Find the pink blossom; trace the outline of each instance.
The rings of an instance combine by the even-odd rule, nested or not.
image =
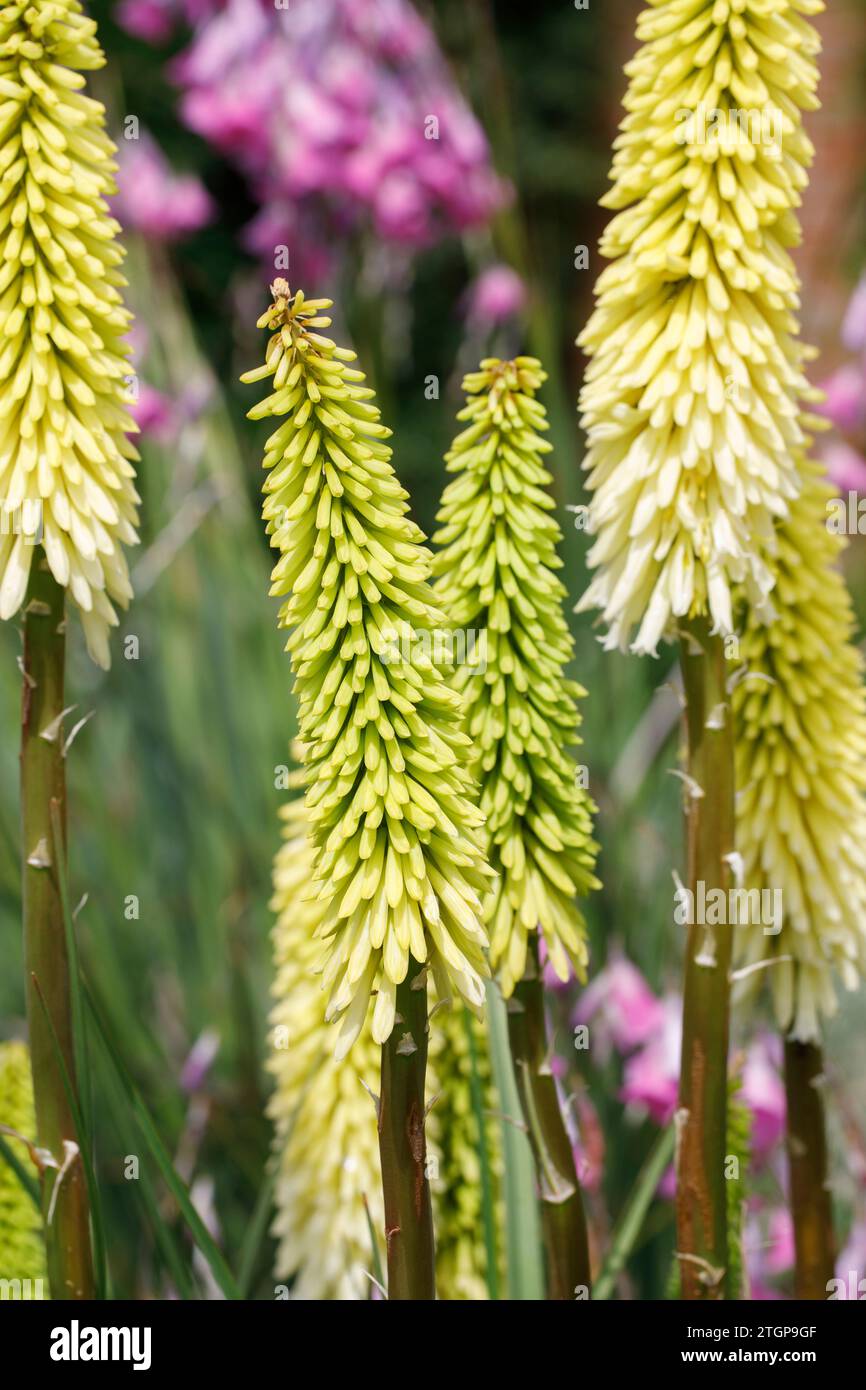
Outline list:
[[[827,399],[818,406],[819,411],[830,419],[837,428],[844,433],[854,433],[866,426],[866,372],[858,364],[848,363],[838,369],[822,386]]]
[[[165,42],[170,36],[174,28],[176,16],[175,7],[171,0],[120,0],[116,10],[117,21],[127,32],[149,43],[160,44]]]
[[[845,1246],[838,1256],[835,1273],[837,1278],[843,1279],[847,1291],[850,1283],[860,1294],[859,1283],[866,1278],[866,1219],[861,1219],[852,1226]]]
[[[866,352],[866,275],[864,275],[855,290],[849,304],[843,324],[842,333],[843,342],[851,352]]]
[[[406,0],[292,0],[290,13],[262,0],[228,0],[219,8],[205,9],[194,21],[194,40],[173,64],[173,75],[183,89],[181,108],[185,121],[241,167],[264,207],[292,201],[300,218],[334,216],[343,233],[371,226],[385,240],[420,248],[449,233],[486,222],[505,197],[505,187],[493,172],[484,133],[455,86],[430,28]]]
[[[189,234],[204,225],[212,216],[213,204],[202,184],[195,176],[175,174],[156,142],[144,132],[137,141],[121,141],[118,192],[114,201],[117,215],[124,225],[159,240],[169,241]]]
[[[866,492],[866,461],[860,453],[843,440],[832,440],[825,443],[821,451],[823,461],[826,467],[829,480],[843,497],[849,492]]]
[[[644,1046],[626,1060],[624,1071],[624,1082],[620,1094],[623,1102],[643,1108],[656,1124],[663,1125],[669,1122],[676,1108],[679,1080],[682,1029],[681,1020],[681,1003],[677,995],[666,996],[661,1005],[662,1015],[660,1023]]]
[[[470,286],[467,298],[467,315],[470,320],[481,325],[497,325],[520,313],[526,302],[526,288],[521,278],[509,266],[497,264],[485,269]]]
[[[777,1039],[768,1035],[759,1035],[750,1045],[743,1068],[740,1095],[753,1117],[751,1141],[754,1158],[757,1163],[762,1163],[783,1136],[786,1116],[786,1097],[784,1083],[779,1071],[778,1058],[773,1055]]]
[[[144,381],[139,381],[137,398],[130,407],[131,412],[143,435],[151,437],[161,443],[168,443],[174,435],[174,409],[170,398]]]
[[[662,1030],[666,1016],[664,1005],[654,994],[638,969],[623,954],[613,953],[606,966],[580,995],[574,1016],[575,1023],[586,1023],[593,1019],[603,1042],[611,1043],[619,1052],[628,1052]]]

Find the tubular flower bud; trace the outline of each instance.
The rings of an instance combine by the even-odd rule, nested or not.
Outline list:
[[[487,1148],[494,1212],[497,1268],[501,1270],[503,1252],[501,1187],[502,1163],[499,1123],[495,1118],[501,1108],[494,1086],[484,1026],[462,1007],[439,1011],[431,1021],[431,1072],[427,1090],[435,1097],[428,1122],[430,1149],[436,1167],[431,1177],[436,1224],[436,1280],[440,1299],[482,1301],[489,1298],[482,1184],[481,1143]],[[478,1102],[484,1118],[484,1135],[479,1134]]]
[[[740,649],[746,668],[732,695],[736,734],[737,844],[746,889],[763,891],[760,907],[736,933],[739,967],[767,964],[742,976],[740,993],[752,994],[767,976],[779,1024],[798,1041],[820,1041],[820,1019],[835,1013],[834,967],[847,987],[855,988],[866,967],[866,699],[863,683],[863,660],[853,641],[854,615],[844,579],[834,566],[844,542],[827,527],[828,502],[834,495],[815,463],[805,471],[803,493],[780,530],[774,594],[775,620],[767,625],[749,611]]]
[[[275,858],[271,907],[276,915],[272,936],[275,964],[268,1067],[276,1084],[268,1107],[274,1125],[277,1169],[274,1234],[278,1240],[275,1274],[280,1280],[295,1277],[293,1295],[306,1300],[359,1300],[368,1298],[372,1287],[365,1273],[373,1268],[370,1228],[363,1204],[366,1198],[374,1231],[384,1226],[380,1162],[374,1104],[364,1087],[377,1088],[380,1049],[365,1036],[342,1062],[333,1058],[332,1030],[325,1020],[325,999],[313,970],[318,951],[315,935],[325,915],[325,904],[309,894],[316,851],[308,837],[303,801],[283,806],[284,840]]]
[[[0,1154],[0,1276],[5,1280],[30,1280],[28,1297],[40,1298],[47,1296],[48,1282],[40,1211],[12,1169]],[[29,1163],[27,1152],[16,1136],[35,1144],[36,1124],[28,1049],[22,1042],[0,1043],[0,1124],[14,1133],[2,1135],[26,1168]]]
[[[579,609],[601,609],[607,645],[653,654],[660,638],[672,636],[678,620],[709,613],[715,632],[732,632],[732,588],[742,585],[756,611],[765,605],[773,582],[776,525],[797,495],[807,446],[799,405],[814,396],[802,369],[808,350],[798,340],[798,281],[788,249],[800,239],[796,214],[813,151],[801,124],[801,112],[816,107],[818,35],[805,17],[824,8],[818,0],[655,0],[637,21],[641,46],[626,70],[630,83],[605,206],[617,211],[600,244],[611,263],[597,279],[595,310],[579,341],[590,358],[580,402],[588,441],[590,565],[596,572]]]
[[[565,981],[573,970],[583,979],[587,960],[585,921],[575,899],[600,885],[593,872],[597,849],[592,837],[593,804],[586,790],[585,770],[576,766],[567,749],[580,743],[578,700],[587,692],[563,673],[575,650],[562,607],[566,592],[558,576],[560,530],[551,513],[550,478],[540,459],[551,447],[542,435],[548,427],[543,406],[534,396],[546,376],[535,358],[518,358],[509,363],[487,358],[464,382],[469,401],[457,418],[467,423],[446,458],[448,470],[457,475],[444,491],[435,540],[441,548],[434,561],[437,599],[462,631],[478,634],[471,659],[456,665],[453,682],[466,710],[473,772],[480,782],[491,864],[498,876],[484,902],[491,935],[491,960],[507,997],[524,973],[529,936],[540,926],[554,970]]]
[[[343,1055],[363,1028],[373,994],[372,1037],[382,1044],[394,1028],[397,985],[406,978],[411,960],[431,966],[440,998],[455,992],[476,1009],[483,1004],[487,938],[481,917],[481,898],[490,874],[483,856],[480,813],[474,803],[476,790],[464,767],[469,741],[463,731],[459,696],[450,690],[431,654],[431,634],[444,625],[428,584],[430,558],[391,465],[387,431],[352,354],[322,335],[330,300],[307,301],[280,279],[272,287],[274,302],[258,323],[272,330],[263,367],[244,376],[246,382],[272,377],[272,393],[250,412],[250,418],[285,417],[266,443],[265,517],[272,546],[280,551],[270,591],[285,598],[279,617],[289,636],[305,765],[306,802],[316,848],[315,877],[327,909],[319,930],[324,945],[323,982],[330,993],[326,1017],[342,1020],[338,1049]]]
[[[104,65],[93,22],[84,16],[78,0],[44,0],[7,5],[0,13],[0,247],[0,322],[0,379],[4,383],[0,457],[0,617],[10,619],[24,603],[34,550],[42,548],[53,576],[68,591],[80,611],[90,656],[102,666],[109,664],[108,630],[118,622],[114,605],[127,606],[132,592],[122,545],[136,543],[137,499],[132,461],[138,457],[126,435],[135,428],[127,410],[129,367],[123,338],[131,322],[121,298],[119,226],[107,211],[106,196],[114,192],[115,148],[105,133],[103,105],[85,95],[82,72]]]

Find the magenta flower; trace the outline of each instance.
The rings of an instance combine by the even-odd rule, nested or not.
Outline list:
[[[827,469],[828,478],[843,497],[849,492],[859,492],[866,493],[866,461],[860,453],[843,440],[832,440],[825,443],[821,452],[823,461]]]
[[[866,1289],[860,1290],[860,1282],[866,1280],[866,1219],[861,1219],[855,1223],[850,1232],[845,1246],[838,1256],[836,1267],[836,1277],[844,1281],[847,1294],[856,1290],[859,1299],[866,1293]]]
[[[496,326],[519,314],[525,306],[527,298],[526,287],[520,276],[508,266],[497,264],[482,271],[469,288],[466,304],[467,316],[472,323],[483,327]]]
[[[176,8],[172,0],[120,0],[116,10],[116,17],[119,24],[131,34],[149,43],[161,44],[167,41],[173,31],[176,19]]]
[[[661,1002],[662,1017],[660,1023],[644,1046],[626,1060],[624,1071],[624,1082],[620,1094],[622,1101],[646,1111],[655,1124],[664,1125],[670,1121],[676,1108],[678,1092],[682,1030],[681,1019],[681,1000],[675,995],[670,995]]]
[[[431,30],[406,0],[293,0],[289,12],[263,0],[229,0],[219,8],[206,8],[194,21],[194,40],[172,67],[183,92],[181,107],[185,121],[241,167],[261,203],[267,225],[269,208],[291,204],[302,226],[308,216],[344,233],[369,228],[386,240],[418,249],[447,234],[486,222],[503,200],[506,186],[494,175],[484,134],[454,84]]]
[[[137,398],[130,404],[130,410],[142,434],[164,444],[170,442],[175,432],[175,415],[173,405],[169,397],[144,381],[139,381]]]
[[[174,172],[156,142],[144,132],[137,141],[120,141],[118,184],[118,193],[114,201],[115,212],[124,226],[160,241],[174,240],[194,232],[210,220],[213,213],[212,201],[200,181],[192,175],[179,175]]]
[[[778,1038],[767,1034],[758,1036],[750,1045],[743,1068],[740,1097],[752,1113],[752,1149],[755,1162],[759,1164],[764,1162],[783,1136],[786,1117],[786,1098],[784,1082],[780,1074]]]
[[[846,363],[821,385],[827,398],[817,407],[841,432],[849,434],[857,433],[866,426],[866,370],[856,363]]]
[[[580,1024],[594,1020],[595,1040],[608,1049],[611,1045],[622,1053],[628,1052],[664,1030],[665,1006],[654,994],[637,968],[623,954],[613,953],[607,965],[581,994],[574,1013],[574,1022]]]

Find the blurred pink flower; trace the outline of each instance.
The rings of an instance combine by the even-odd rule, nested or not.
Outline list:
[[[143,435],[149,436],[162,443],[168,443],[174,435],[174,409],[170,398],[144,381],[139,381],[137,398],[130,408],[131,412]]]
[[[866,425],[866,370],[854,363],[846,363],[821,385],[827,397],[818,407],[819,412],[829,418],[840,432],[852,434],[859,431]]]
[[[864,275],[855,290],[849,304],[843,324],[842,337],[845,346],[852,352],[866,352],[866,275]]]
[[[793,1268],[795,1260],[794,1228],[790,1210],[784,1206],[771,1208],[767,1223],[767,1243],[762,1253],[761,1268],[764,1273],[774,1275],[785,1273]]]
[[[660,1024],[645,1045],[627,1059],[624,1069],[624,1083],[619,1096],[624,1102],[644,1109],[656,1124],[663,1125],[670,1121],[676,1108],[678,1090],[682,1031],[681,1018],[681,1001],[676,995],[669,995],[661,1003],[662,1014]]]
[[[525,307],[527,296],[526,287],[521,277],[507,265],[497,264],[482,271],[470,286],[467,296],[467,315],[471,321],[481,325],[498,325],[519,313]]]
[[[220,1037],[218,1031],[209,1028],[204,1030],[195,1041],[182,1067],[180,1078],[180,1085],[188,1094],[199,1090],[206,1080],[219,1049]]]
[[[120,141],[118,183],[118,193],[114,200],[114,209],[120,221],[126,226],[158,240],[168,241],[190,234],[209,221],[213,212],[212,201],[200,181],[195,176],[175,173],[157,144],[148,134],[143,133],[137,141]]]
[[[861,1296],[859,1288],[860,1282],[866,1278],[866,1219],[861,1219],[852,1226],[845,1246],[838,1256],[835,1273],[837,1278],[842,1279],[846,1285],[846,1292],[849,1288],[858,1290],[858,1300]]]
[[[629,1052],[663,1029],[666,1015],[665,1006],[654,994],[638,969],[622,954],[613,952],[606,966],[580,995],[574,1014],[574,1023],[587,1023],[594,1019],[598,1038],[604,1046],[612,1044],[619,1052]]]
[[[163,43],[170,37],[176,22],[176,8],[172,0],[121,0],[116,9],[116,20],[127,32],[147,42],[158,44]]]
[[[342,233],[368,225],[386,240],[420,248],[448,233],[485,222],[504,199],[507,189],[492,171],[485,135],[453,82],[431,29],[406,0],[292,0],[290,14],[265,0],[229,0],[192,16],[195,37],[171,68],[183,91],[181,110],[188,124],[241,166],[260,202],[268,226],[268,208],[293,200],[300,212],[310,203],[333,214]]]
[[[827,469],[828,479],[843,497],[849,492],[866,492],[866,461],[860,453],[843,440],[830,440],[823,445],[821,452],[822,459]]]
[[[743,1067],[740,1096],[753,1116],[751,1142],[755,1163],[763,1163],[783,1136],[786,1116],[786,1097],[784,1083],[779,1070],[778,1039],[771,1035],[759,1035],[750,1045]]]

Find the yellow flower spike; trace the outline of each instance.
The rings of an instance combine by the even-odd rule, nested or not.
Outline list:
[[[364,1207],[366,1197],[374,1231],[384,1226],[380,1164],[374,1102],[363,1086],[377,1090],[380,1049],[365,1036],[342,1062],[333,1059],[332,1028],[324,1021],[325,1001],[313,970],[319,950],[314,936],[324,917],[324,904],[310,896],[315,856],[302,800],[283,806],[284,838],[274,863],[274,891],[271,903],[276,919],[272,934],[275,964],[268,1067],[276,1085],[268,1109],[275,1127],[275,1149],[278,1167],[275,1194],[276,1216],[273,1231],[278,1241],[275,1275],[280,1280],[294,1278],[293,1297],[311,1300],[362,1300],[370,1297],[373,1264],[370,1229]]]
[[[660,639],[674,636],[677,620],[709,615],[716,633],[733,631],[732,589],[744,584],[752,608],[763,610],[774,579],[775,527],[797,495],[807,444],[798,403],[812,396],[802,369],[808,351],[797,340],[798,279],[788,250],[800,238],[796,214],[813,152],[799,116],[816,105],[818,36],[806,18],[824,9],[820,0],[656,0],[637,20],[641,47],[626,69],[630,81],[605,205],[616,212],[600,245],[610,263],[596,282],[597,306],[579,341],[590,359],[580,403],[588,444],[590,565],[596,572],[579,609],[601,609],[607,645],[653,654]]]
[[[34,550],[41,546],[55,580],[68,590],[80,612],[90,655],[102,666],[109,665],[108,632],[118,622],[114,606],[126,607],[132,594],[122,545],[136,544],[137,502],[132,461],[139,457],[126,436],[136,428],[127,410],[129,368],[124,337],[131,323],[119,293],[125,282],[118,269],[123,254],[104,198],[114,192],[115,148],[104,131],[104,107],[84,94],[82,72],[104,65],[93,22],[84,16],[78,0],[9,4],[0,11],[0,78],[4,116],[0,138],[0,312],[3,323],[0,370],[4,386],[0,449],[0,618],[13,618],[24,602]]]
[[[493,1080],[484,1026],[462,1007],[437,1011],[431,1020],[429,1096],[435,1097],[429,1120],[430,1150],[434,1167],[432,1184],[437,1236],[436,1245],[437,1288],[440,1299],[482,1301],[489,1298],[484,1220],[479,1126],[473,1094],[473,1053],[485,1124],[485,1134],[493,1208],[496,1276],[502,1276],[503,1255],[502,1157],[499,1121],[495,1118],[500,1108]]]
[[[481,917],[481,897],[489,880],[473,783],[463,764],[468,746],[459,698],[447,685],[434,658],[435,639],[445,624],[427,585],[431,561],[392,466],[388,435],[352,353],[311,330],[328,301],[306,301],[280,278],[272,286],[273,304],[260,321],[273,331],[266,353],[267,373],[275,378],[287,356],[290,364],[284,382],[249,413],[282,420],[266,444],[265,518],[272,545],[281,553],[272,575],[272,593],[285,598],[279,620],[290,632],[287,647],[292,657],[305,765],[306,802],[316,848],[315,877],[319,897],[327,908],[318,933],[323,944],[323,981],[330,993],[327,1018],[342,1020],[337,1050],[344,1055],[364,1027],[371,996],[376,995],[370,1030],[376,1043],[385,1043],[394,1029],[397,987],[430,966],[440,998],[455,992],[477,1010],[483,1005],[487,939]],[[243,379],[261,380],[258,369]]]
[[[585,979],[587,956],[585,921],[575,899],[600,885],[594,873],[597,846],[592,837],[593,804],[567,747],[580,744],[577,700],[587,692],[563,675],[574,649],[563,608],[565,589],[558,576],[560,533],[547,487],[551,479],[541,460],[551,447],[542,434],[548,429],[544,408],[534,395],[546,378],[536,359],[523,357],[510,362],[488,359],[463,382],[469,401],[457,417],[466,425],[445,460],[455,478],[445,489],[438,518],[435,596],[461,631],[475,634],[475,647],[466,661],[455,665],[453,684],[464,704],[472,747],[470,767],[480,784],[492,865],[498,875],[484,903],[491,936],[491,960],[508,998],[525,972],[528,942],[540,926],[551,962],[561,979],[568,979],[571,969]]]
[[[749,970],[740,980],[739,994],[751,995],[768,980],[780,1026],[799,1042],[820,1042],[822,1020],[836,1012],[834,969],[848,988],[855,988],[866,971],[866,701],[863,658],[853,641],[854,615],[844,578],[835,567],[844,540],[828,528],[828,501],[834,496],[818,465],[809,464],[804,473],[804,490],[780,532],[773,601],[777,616],[769,626],[749,612],[740,648],[746,673],[734,689],[737,783],[737,847],[742,859],[744,886],[772,895],[760,923],[740,926],[736,935],[737,964],[742,970],[766,961],[768,969]]]
[[[29,1290],[23,1297],[48,1298],[48,1288],[45,1250],[40,1211],[2,1155],[0,1155],[0,1276],[5,1280],[30,1281],[24,1287]],[[16,1135],[33,1143],[37,1137],[29,1054],[23,1042],[0,1043],[0,1122]],[[4,1138],[25,1169],[31,1165],[27,1150],[14,1135],[4,1134]]]

